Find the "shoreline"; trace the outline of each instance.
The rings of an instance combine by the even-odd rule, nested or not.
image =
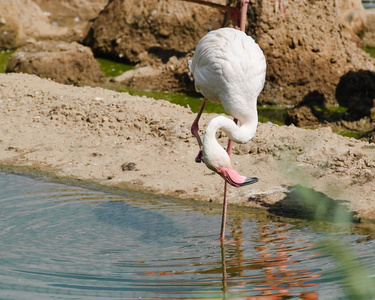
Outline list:
[[[67,86],[31,75],[19,74],[0,74],[0,126],[1,130],[0,145],[0,166],[12,165],[16,168],[31,168],[63,178],[73,178],[84,181],[91,181],[110,188],[125,188],[182,199],[191,199],[217,203],[222,201],[223,180],[203,165],[193,162],[198,150],[197,142],[190,132],[190,126],[195,116],[189,109],[161,100],[155,100],[98,88]],[[232,159],[234,168],[244,175],[260,177],[260,181],[250,187],[230,188],[228,196],[229,203],[241,206],[256,207],[265,207],[287,212],[293,209],[295,214],[300,213],[295,208],[297,201],[293,195],[293,190],[300,185],[307,188],[331,201],[341,200],[348,201],[349,210],[356,212],[356,217],[375,220],[375,145],[334,134],[326,126],[316,130],[299,129],[293,126],[279,126],[271,124],[259,124],[255,138],[246,145],[234,145]],[[215,114],[203,114],[200,126],[202,131]],[[227,140],[222,133],[219,142],[224,146]]]
[[[35,179],[75,187],[108,193],[115,195],[127,197],[131,201],[154,204],[162,199],[177,201],[179,204],[200,211],[204,214],[216,214],[221,211],[222,207],[221,203],[213,202],[201,201],[193,199],[186,199],[168,196],[163,194],[157,194],[143,190],[135,190],[120,187],[103,185],[97,182],[88,180],[83,180],[76,178],[69,178],[61,177],[49,172],[30,167],[24,167],[0,164],[0,172],[6,174],[14,174],[18,176],[26,176]],[[264,207],[243,206],[237,203],[228,203],[228,216],[233,219],[237,218],[249,220],[254,219],[261,223],[267,224],[271,221],[291,224],[297,228],[307,228],[314,231],[333,232],[350,230],[356,234],[365,236],[364,240],[371,240],[375,238],[375,220],[361,218],[358,222],[352,221],[337,223],[327,219],[313,220],[296,215],[286,215],[282,212],[279,214],[270,211]]]

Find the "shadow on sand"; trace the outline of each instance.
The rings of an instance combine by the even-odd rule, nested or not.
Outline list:
[[[338,222],[346,222],[359,223],[360,219],[356,217],[357,213],[349,210],[347,205],[350,201],[342,200],[335,200],[322,193],[310,188],[304,187],[300,185],[296,185],[288,187],[289,192],[284,199],[281,200],[274,204],[264,204],[270,213],[280,216],[319,221]]]

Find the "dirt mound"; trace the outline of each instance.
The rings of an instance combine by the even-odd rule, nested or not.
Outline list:
[[[57,3],[51,0],[38,0],[32,1],[20,0],[10,1],[0,0],[0,44],[0,48],[14,48],[27,42],[47,39],[80,40],[88,28],[88,19],[94,17],[104,6],[104,9],[95,20],[85,41],[97,53],[136,64],[139,68],[124,74],[115,80],[137,89],[150,89],[193,92],[195,87],[189,78],[187,62],[200,38],[209,30],[228,25],[228,18],[221,11],[201,5],[171,0],[112,0],[105,6],[107,0],[65,0]],[[341,1],[329,0],[283,1],[284,11],[277,7],[274,0],[253,0],[250,4],[248,15],[248,34],[253,36],[264,50],[267,60],[267,80],[264,90],[259,99],[260,104],[290,104],[297,105],[318,94],[323,98],[323,106],[329,106],[336,103],[335,96],[343,89],[339,85],[349,71],[359,74],[361,70],[375,71],[374,60],[356,46],[361,43],[357,35],[361,36],[365,32],[365,44],[368,39],[372,26],[370,21],[364,28],[366,17],[360,0]],[[343,91],[340,102],[352,101],[348,112],[355,115],[351,118],[356,120],[362,116],[373,118],[371,99],[360,97],[354,98]],[[326,121],[314,112],[313,104],[304,104],[296,109],[293,123],[303,125]],[[62,82],[73,82],[83,84],[82,76],[69,74],[68,79],[64,78],[56,79]],[[45,77],[58,78],[57,70],[49,74],[42,69],[40,75]],[[78,63],[77,73],[87,69],[83,63]],[[62,77],[66,73],[65,66],[62,66]],[[371,20],[371,14],[367,12],[367,19]],[[98,79],[88,78],[88,82]],[[357,107],[365,107],[357,112]],[[225,0],[220,0],[219,3],[225,4]],[[239,4],[233,0],[230,4]]]
[[[194,85],[191,76],[189,75],[188,60],[192,58],[192,53],[189,53],[187,56],[179,59],[175,56],[172,56],[167,63],[159,66],[148,66],[140,67],[130,71],[128,71],[117,77],[114,80],[122,83],[132,88],[140,90],[147,88],[148,89],[160,90],[160,89],[177,92],[188,92],[192,94],[196,93]]]
[[[150,0],[146,1],[132,0],[112,0],[93,23],[90,31],[84,43],[92,48],[94,52],[103,55],[111,56],[116,59],[120,58],[130,63],[149,62],[147,63],[161,62],[165,63],[173,56],[180,57],[185,56],[188,51],[194,49],[200,38],[210,30],[222,27],[224,19],[224,14],[216,9],[195,4],[172,0]],[[225,4],[224,0],[219,3]]]
[[[64,26],[68,26],[72,24],[72,22],[77,23],[84,21],[88,21],[97,17],[102,9],[103,9],[108,2],[108,0],[64,0],[60,1],[50,0],[32,0],[38,4],[43,11],[47,14],[52,22],[56,22]]]
[[[223,180],[201,164],[196,164],[194,160],[198,150],[196,139],[189,130],[194,116],[189,109],[161,100],[156,101],[145,97],[137,97],[100,88],[67,86],[26,74],[0,74],[0,127],[2,133],[0,143],[0,165],[32,167],[45,172],[51,172],[60,177],[70,177],[98,182],[103,185],[145,190],[187,199],[199,199],[207,201],[222,201]],[[358,213],[358,217],[375,218],[374,186],[375,174],[375,146],[368,143],[338,136],[326,128],[315,130],[300,129],[293,126],[280,126],[269,124],[259,124],[256,136],[247,144],[233,146],[232,165],[242,174],[259,177],[260,181],[250,187],[230,188],[228,198],[230,203],[252,206],[270,206],[283,201],[291,194],[287,190],[299,184],[322,193],[333,199],[348,200],[349,209]],[[214,115],[203,113],[200,125],[203,130]],[[228,141],[222,132],[217,139],[223,147]],[[278,213],[284,208],[279,206]]]
[[[280,13],[275,12],[273,1],[256,0],[249,10],[249,33],[256,37],[257,41],[265,53],[268,67],[267,72],[266,86],[260,100],[262,102],[272,103],[299,104],[307,94],[313,91],[323,94],[328,105],[334,103],[335,90],[340,78],[350,70],[357,71],[361,69],[375,70],[374,60],[354,43],[347,39],[337,18],[338,10],[334,0],[289,1],[284,3],[285,11],[285,20]]]
[[[314,126],[320,123],[336,123],[330,125],[337,126],[339,122],[347,129],[362,131],[367,131],[375,127],[375,72],[367,70],[356,71],[350,71],[341,77],[335,92],[335,96],[339,105],[348,109],[343,113],[330,114],[326,108],[324,95],[316,91],[309,93],[301,103],[288,112],[288,124],[293,124],[297,126]],[[371,136],[369,136],[371,141]]]
[[[337,7],[337,16],[339,24],[342,25],[345,38],[354,42],[360,47],[362,47],[362,41],[359,37],[363,35],[366,28],[367,20],[366,12],[364,8],[361,0],[346,0],[344,1],[336,1],[335,3]]]
[[[7,65],[6,72],[13,72],[33,74],[37,75],[43,78],[49,78],[61,83],[80,85],[95,85],[99,83],[103,83],[105,79],[103,73],[101,72],[99,63],[96,61],[90,48],[81,45],[75,42],[69,43],[58,41],[50,41],[46,42],[42,41],[26,45],[18,49],[10,58]]]
[[[78,41],[83,39],[89,29],[89,20],[96,17],[104,7],[108,0],[65,0],[61,1],[47,0],[11,0],[0,0],[0,49],[15,49],[31,41],[49,40]]]
[[[348,112],[350,116],[351,120],[358,120],[364,117],[371,117],[371,111],[374,107],[375,110],[375,72],[370,71],[366,70],[359,70],[358,72],[350,71],[346,74],[342,76],[336,90],[336,98],[339,104],[344,107],[348,107]]]
[[[366,26],[363,39],[363,43],[368,46],[373,47],[375,47],[375,9],[367,9],[366,12]]]
[[[284,12],[275,9],[275,1],[256,0],[251,2],[248,13],[248,33],[255,38],[265,53],[268,65],[266,86],[259,99],[260,103],[281,104],[298,104],[310,93],[316,91],[322,94],[326,105],[335,104],[335,91],[341,77],[350,70],[375,70],[374,60],[355,44],[361,44],[356,33],[363,31],[366,17],[360,1],[354,0],[336,5],[336,0],[283,1]],[[112,0],[95,21],[85,42],[94,49],[94,52],[112,56],[133,63],[141,63],[140,66],[151,65],[155,69],[148,68],[146,77],[144,70],[127,76],[132,77],[133,82],[125,81],[138,88],[149,88],[150,84],[164,90],[171,87],[169,78],[173,78],[176,67],[162,68],[159,63],[167,63],[172,56],[181,59],[196,46],[199,39],[208,31],[224,24],[224,16],[220,11],[193,4],[166,0],[156,3],[156,0],[145,2]],[[174,90],[191,90],[191,85],[183,80],[173,85],[183,84]],[[162,72],[162,80],[157,80]],[[189,72],[186,66],[185,73]]]
[[[29,41],[36,40],[44,40],[53,38],[64,39],[70,34],[67,28],[53,26],[49,20],[47,15],[43,13],[43,12],[37,4],[32,1],[22,0],[14,0],[10,1],[6,0],[0,0],[0,49],[14,49],[24,44]]]

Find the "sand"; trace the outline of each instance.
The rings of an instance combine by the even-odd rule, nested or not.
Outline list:
[[[179,198],[218,202],[222,201],[223,191],[223,180],[203,165],[193,162],[198,150],[197,142],[190,132],[190,127],[195,116],[189,109],[161,100],[139,97],[100,88],[68,86],[32,75],[20,74],[0,74],[0,169],[15,170],[19,168],[33,170],[58,177],[92,181],[103,186],[145,191]],[[310,188],[332,201],[339,200],[360,218],[375,219],[375,144],[339,136],[331,132],[330,127],[322,127],[317,130],[300,129],[293,126],[279,126],[270,124],[259,124],[255,138],[247,144],[234,146],[232,161],[235,169],[245,175],[259,177],[259,182],[250,186],[239,188],[230,187],[228,197],[230,204],[287,210],[296,203],[289,199],[298,184]],[[201,124],[202,130],[215,114],[203,114]],[[228,142],[222,132],[218,139],[223,146]]]

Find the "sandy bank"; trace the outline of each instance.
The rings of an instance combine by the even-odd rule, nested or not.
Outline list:
[[[223,180],[204,166],[193,162],[198,150],[196,141],[189,131],[195,115],[188,109],[164,101],[138,97],[99,88],[66,86],[30,75],[16,74],[0,74],[0,164],[35,168],[44,172],[50,172],[62,177],[71,177],[86,180],[91,180],[104,185],[144,190],[176,197],[210,201],[222,201]],[[299,129],[293,126],[279,126],[271,124],[259,124],[256,136],[249,144],[234,146],[233,164],[240,173],[261,178],[256,184],[238,189],[230,187],[229,202],[241,205],[275,207],[281,210],[297,206],[291,194],[295,185],[300,184],[322,193],[330,200],[348,200],[348,207],[360,217],[375,219],[375,145],[339,136],[331,132],[329,128],[314,130]],[[214,115],[204,113],[201,124],[203,129]],[[223,135],[219,139],[222,144],[226,145],[226,139]]]

